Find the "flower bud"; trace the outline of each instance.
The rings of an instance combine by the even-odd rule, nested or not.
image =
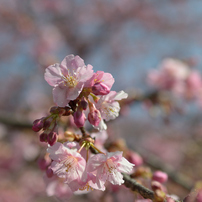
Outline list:
[[[135,164],[137,166],[142,165],[143,164],[143,160],[141,156],[135,152],[134,152],[130,150],[126,153],[126,157],[129,162]]]
[[[56,132],[52,132],[48,135],[47,139],[48,143],[52,146],[56,143],[57,139],[57,133]]]
[[[152,180],[157,181],[161,183],[163,183],[167,181],[168,177],[168,176],[165,172],[159,171],[155,171],[153,174]]]
[[[98,95],[106,95],[110,92],[110,88],[106,85],[103,83],[95,83],[92,88],[92,90],[93,94]]]
[[[101,120],[101,115],[99,110],[95,109],[89,113],[88,116],[88,121],[93,125],[97,127],[99,124]]]
[[[40,118],[42,119],[36,119],[33,123],[32,130],[36,132],[39,132],[44,126],[44,117]]]
[[[40,134],[40,138],[39,136],[41,142],[47,142],[48,135],[45,133]]]
[[[84,126],[86,118],[85,115],[82,110],[78,109],[80,110],[78,110],[75,112],[74,113],[73,118],[74,116],[74,121],[75,125],[79,128]]]

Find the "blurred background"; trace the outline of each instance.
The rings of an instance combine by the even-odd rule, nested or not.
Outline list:
[[[169,57],[177,58],[192,64],[197,70],[202,71],[202,26],[201,22],[202,16],[202,1],[194,0],[106,0],[29,0],[0,0],[0,136],[1,140],[0,161],[0,201],[7,202],[16,201],[57,201],[56,199],[46,197],[41,171],[37,167],[37,157],[46,150],[41,151],[39,144],[38,136],[30,130],[30,123],[46,114],[53,104],[52,97],[52,89],[44,79],[45,68],[51,64],[59,62],[68,54],[78,55],[84,59],[85,63],[93,65],[95,71],[99,70],[111,73],[115,79],[113,90],[124,90],[128,92],[140,91],[145,92],[151,89],[147,82],[147,73],[152,69],[157,68],[163,59]],[[110,124],[110,128],[120,137],[125,138],[129,147],[140,153],[147,164],[155,169],[166,169],[171,179],[169,191],[181,197],[185,196],[194,183],[202,178],[201,139],[202,135],[201,108],[192,104],[183,109],[183,113],[171,115],[169,121],[163,121],[162,116],[151,116],[146,107],[140,103],[132,105],[128,111],[127,115]],[[177,178],[185,182],[185,187],[173,181]]]

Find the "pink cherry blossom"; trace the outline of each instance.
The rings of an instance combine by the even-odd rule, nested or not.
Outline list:
[[[97,103],[95,101],[95,106],[100,112],[102,119],[101,119],[99,124],[96,128],[100,130],[106,130],[107,128],[107,127],[103,120],[109,121],[109,120],[117,118],[119,116],[120,106],[118,102],[119,100],[124,99],[128,97],[128,94],[123,91],[118,92],[112,91],[108,94],[100,97],[100,98]]]
[[[119,100],[124,99],[128,97],[128,94],[123,91],[118,92],[112,91],[107,95],[103,96],[102,95],[97,103],[95,103],[96,108],[101,112],[101,115],[104,120],[108,121],[112,119],[114,119],[119,116],[120,106],[118,102]]]
[[[50,157],[53,161],[51,164],[50,168],[54,171],[52,172],[58,176],[58,177],[63,178],[65,179],[65,183],[69,183],[74,180],[80,180],[82,176],[85,169],[86,163],[85,159],[77,152],[77,149],[70,149],[68,146],[68,144],[64,144],[57,142],[53,145],[54,146],[48,147],[47,152],[50,153]]]
[[[96,174],[96,180],[98,187],[102,185],[101,184],[107,180],[113,184],[116,185],[114,184],[120,185],[124,183],[123,177],[121,173],[121,172],[130,173],[133,168],[134,164],[132,164],[129,162],[123,157],[122,156],[122,152],[116,151],[118,152],[114,152],[103,154],[97,154],[93,156],[88,160],[87,167],[87,172],[97,173]]]
[[[45,79],[49,84],[50,85],[54,87],[53,90],[53,97],[54,101],[57,105],[62,107],[66,106],[69,102],[71,100],[72,100],[76,99],[81,92],[83,88],[85,82],[90,79],[93,75],[93,71],[92,68],[94,68],[90,65],[85,66],[83,59],[82,60],[79,56],[69,55],[64,58],[64,60],[59,64],[57,63],[46,68],[45,75],[44,74]]]
[[[183,90],[184,85],[183,83],[188,76],[190,72],[190,68],[184,63],[179,60],[177,60],[172,58],[168,58],[164,60],[163,60],[158,69],[159,70],[154,70],[149,73],[148,78],[148,82],[159,89],[169,90],[173,90],[175,92],[181,91],[182,88]]]
[[[92,78],[88,80],[85,84],[85,87],[92,87],[96,84],[100,84],[100,83],[107,87],[110,90],[114,82],[114,78],[113,77],[110,73],[106,73],[102,71],[96,71],[98,72],[94,73]]]

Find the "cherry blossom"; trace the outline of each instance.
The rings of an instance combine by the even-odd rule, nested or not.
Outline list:
[[[63,178],[65,179],[64,183],[69,183],[74,180],[80,180],[82,176],[85,169],[86,163],[85,159],[76,151],[78,150],[73,148],[71,149],[69,148],[67,144],[63,144],[58,142],[53,145],[54,146],[48,147],[47,152],[50,153],[50,157],[53,161],[51,164],[51,169],[54,171],[52,172],[58,176],[58,177]]]
[[[64,58],[64,60],[60,63],[62,64],[55,64],[48,67],[46,69],[44,77],[48,84],[54,87],[53,90],[53,97],[54,101],[57,105],[62,107],[66,106],[69,102],[71,100],[72,100],[76,99],[81,92],[83,88],[85,82],[90,79],[93,75],[93,71],[92,68],[94,68],[90,65],[85,66],[83,59],[82,60],[79,56],[69,55]]]
[[[114,184],[120,185],[124,183],[123,177],[121,173],[121,172],[130,173],[133,168],[134,164],[132,164],[129,162],[123,157],[122,156],[122,152],[116,151],[118,152],[107,152],[106,154],[102,154],[102,153],[92,156],[88,161],[87,166],[87,172],[96,173],[96,180],[99,187],[102,184],[99,182],[106,182],[106,180],[107,180],[113,184],[116,185]]]

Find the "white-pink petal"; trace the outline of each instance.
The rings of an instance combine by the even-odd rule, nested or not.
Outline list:
[[[61,72],[61,68],[59,64],[57,63],[53,65],[50,65],[50,66],[46,68],[44,76],[45,80],[47,81],[49,85],[54,86],[61,82],[62,81],[61,74],[62,76]]]

